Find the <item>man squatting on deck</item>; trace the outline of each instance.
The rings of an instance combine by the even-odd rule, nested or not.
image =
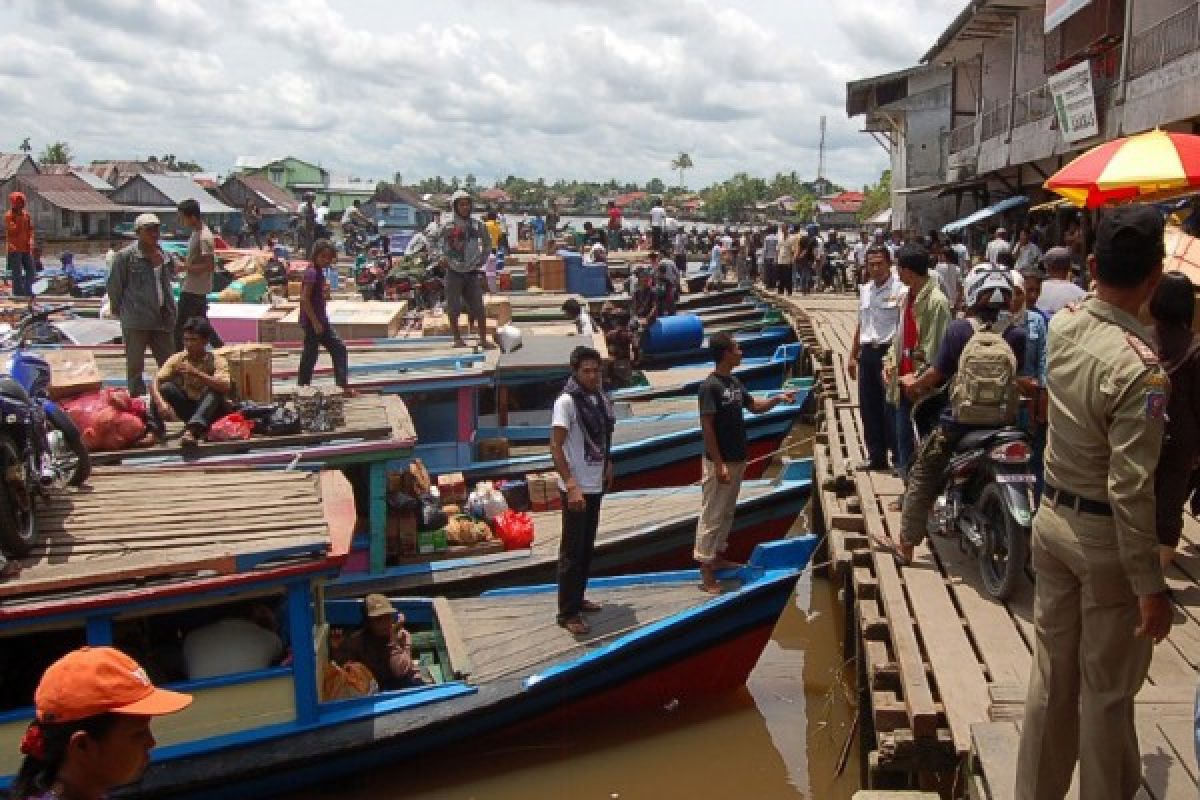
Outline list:
[[[574,348],[570,361],[572,374],[553,407],[551,439],[551,451],[563,500],[562,525],[558,564],[558,623],[574,635],[585,635],[591,631],[581,613],[598,611],[601,606],[585,598],[585,593],[604,491],[611,487],[613,472],[611,449],[615,418],[611,402],[602,390],[602,360],[598,351],[586,346]]]
[[[742,566],[723,557],[735,514],[738,495],[747,465],[748,449],[742,409],[762,414],[784,402],[793,403],[794,392],[784,392],[768,400],[754,398],[732,372],[741,362],[742,354],[735,337],[727,332],[717,332],[710,339],[715,368],[698,389],[698,403],[704,443],[701,514],[698,521],[694,556],[700,567],[703,590],[711,594],[720,594],[721,588],[716,576],[716,570]]]

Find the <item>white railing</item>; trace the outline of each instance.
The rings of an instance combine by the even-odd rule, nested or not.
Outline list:
[[[981,141],[985,141],[995,136],[1005,133],[1008,129],[1010,103],[1006,101],[983,113],[981,127]]]
[[[1137,77],[1148,73],[1200,47],[1200,2],[1193,2],[1187,7],[1133,37],[1130,48],[1129,77]]]
[[[1015,100],[1015,108],[1013,120],[1013,128],[1051,116],[1054,112],[1053,98],[1048,85],[1043,85],[1018,95]]]
[[[949,137],[949,152],[954,153],[963,151],[975,145],[976,141],[975,135],[976,131],[976,124],[973,119],[972,121],[951,130]]]

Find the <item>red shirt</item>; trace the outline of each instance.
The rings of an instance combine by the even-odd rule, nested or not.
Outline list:
[[[913,309],[915,297],[915,292],[910,292],[904,308],[902,320],[901,356],[899,366],[899,375],[906,375],[914,372],[914,363],[910,354],[918,345],[918,328]]]
[[[20,211],[10,210],[5,213],[7,252],[31,253],[34,241],[34,231],[31,217],[25,209]]]
[[[608,211],[608,227],[611,229],[620,229],[621,227],[622,214],[620,208],[614,207]]]

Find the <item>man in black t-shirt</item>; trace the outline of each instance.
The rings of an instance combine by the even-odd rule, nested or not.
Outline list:
[[[732,372],[741,363],[742,355],[737,341],[731,333],[721,332],[709,337],[716,368],[700,386],[698,397],[704,447],[701,512],[698,523],[694,556],[700,567],[704,592],[720,595],[721,589],[715,574],[716,570],[742,566],[723,557],[736,509],[736,503],[747,464],[748,450],[742,409],[762,414],[783,402],[793,403],[794,392],[784,392],[768,400],[754,398]]]

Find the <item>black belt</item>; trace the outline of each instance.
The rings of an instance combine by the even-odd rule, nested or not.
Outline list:
[[[883,343],[869,343],[861,344],[860,347],[862,349],[886,349],[891,347],[891,341]]]
[[[1045,484],[1043,496],[1057,507],[1065,506],[1080,512],[1104,516],[1113,516],[1113,511],[1111,506],[1108,502],[1091,500],[1057,488],[1049,484]]]

